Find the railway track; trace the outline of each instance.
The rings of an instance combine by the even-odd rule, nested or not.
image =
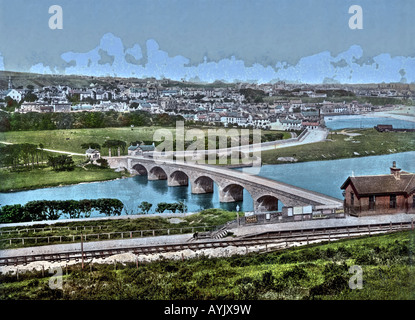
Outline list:
[[[157,245],[138,246],[108,249],[90,250],[81,252],[81,250],[68,252],[57,253],[39,254],[20,256],[12,256],[0,257],[0,266],[16,265],[27,264],[33,262],[46,261],[51,262],[78,261],[82,259],[86,260],[96,258],[106,258],[117,254],[128,253],[132,253],[137,255],[172,252],[188,249],[193,250],[220,248],[231,246],[242,247],[265,246],[265,251],[278,250],[286,248],[295,245],[301,245],[324,241],[334,241],[342,239],[369,235],[414,229],[414,222],[406,222],[347,226],[315,228],[296,230],[273,231],[250,235],[237,239],[225,239],[205,241],[198,241]],[[267,245],[271,245],[269,250]]]

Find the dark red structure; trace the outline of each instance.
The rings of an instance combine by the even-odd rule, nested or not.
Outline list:
[[[341,187],[344,191],[344,209],[347,214],[359,216],[401,213],[415,213],[415,203],[414,199],[415,189],[415,174],[403,171],[396,167],[396,162],[393,162],[393,166],[390,169],[390,174],[368,176],[348,177]]]

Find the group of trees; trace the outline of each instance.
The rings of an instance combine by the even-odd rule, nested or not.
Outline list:
[[[164,202],[158,203],[157,207],[155,210],[155,212],[160,213],[162,213],[167,210],[173,212],[171,213],[176,213],[176,211],[181,213],[185,213],[183,212],[187,211],[187,205],[182,202],[183,201],[177,201],[179,202],[172,203],[168,203]]]
[[[92,112],[54,113],[40,113],[36,112],[24,113],[9,113],[0,110],[0,132],[25,130],[27,131],[65,129],[90,128],[121,127],[129,126],[133,125],[137,127],[153,125],[158,126],[175,126],[177,120],[185,120],[180,116],[171,116],[167,114],[153,114],[143,111],[136,111],[128,113],[124,113],[112,111],[104,112]]]
[[[0,207],[0,223],[10,223],[35,221],[52,220],[56,220],[63,216],[66,218],[74,218],[89,217],[93,211],[109,216],[116,215],[121,215],[124,205],[119,199],[102,198],[100,199],[68,200],[39,200],[27,202],[25,205],[18,204],[12,205],[7,205]]]
[[[39,167],[39,163],[42,163],[44,156],[43,150],[44,146],[43,144],[36,145],[36,144],[25,143],[21,144],[0,145],[0,167],[8,167],[11,171],[20,170],[23,168],[26,170],[34,169],[35,167]],[[75,164],[71,156],[67,155],[59,155],[57,156],[48,156],[47,165],[51,166],[55,171],[74,170]]]
[[[77,218],[86,218],[91,216],[94,211],[107,216],[121,215],[124,205],[120,199],[104,198],[98,199],[68,200],[37,200],[28,202],[24,205],[18,204],[0,206],[0,223],[30,222],[31,221],[58,220],[61,217],[72,219]],[[181,201],[173,203],[159,202],[154,212],[161,213],[168,211],[174,213],[178,212],[183,213],[187,211],[187,205]],[[143,201],[138,207],[143,214],[148,214],[153,205],[149,202]]]
[[[182,213],[186,212],[188,208],[186,204],[181,201],[180,201],[173,203],[159,202],[155,210],[155,212],[160,213],[167,211],[165,210],[173,212],[171,213],[176,213],[176,211]],[[147,214],[148,214],[151,208],[152,208],[152,204],[148,202],[144,201],[137,207],[141,210],[142,213]]]
[[[112,149],[116,149],[120,148],[123,154],[125,152],[126,144],[126,142],[125,141],[117,140],[106,140],[103,145],[103,147],[107,148],[111,150],[111,154],[113,154],[112,151]]]
[[[75,168],[75,164],[71,156],[67,155],[59,155],[57,156],[49,156],[48,159],[48,165],[52,167],[55,171],[71,171]]]
[[[35,164],[39,166],[39,154],[41,162],[43,159],[43,144],[38,145],[27,143],[21,144],[0,145],[0,166],[5,167],[9,167],[12,171],[23,165],[25,167],[34,169]]]

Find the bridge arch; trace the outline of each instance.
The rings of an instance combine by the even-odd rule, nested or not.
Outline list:
[[[162,167],[158,166],[155,166],[151,168],[148,173],[148,180],[167,180],[167,176],[168,177],[165,171]]]
[[[191,191],[193,194],[212,193],[214,192],[214,180],[211,178],[207,176],[202,175],[193,180],[191,184]]]
[[[278,210],[278,206],[279,200],[277,197],[270,195],[264,195],[260,197],[255,201],[254,202],[254,210],[257,212],[276,211]]]
[[[220,202],[230,202],[243,201],[243,192],[244,188],[242,185],[235,183],[231,183],[224,186],[220,186],[219,189],[219,194]]]
[[[184,172],[180,170],[175,170],[169,175],[168,180],[168,186],[188,186],[189,180],[189,176]]]
[[[134,169],[138,174],[139,175],[148,175],[148,171],[146,167],[140,164],[136,164],[131,168]]]

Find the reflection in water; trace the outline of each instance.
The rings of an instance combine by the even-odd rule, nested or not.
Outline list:
[[[177,201],[181,201],[185,202],[188,200],[189,196],[188,191],[187,193],[188,187],[189,186],[177,186],[173,187],[169,187],[169,192],[171,192],[172,197]],[[167,185],[167,182],[166,183]]]

